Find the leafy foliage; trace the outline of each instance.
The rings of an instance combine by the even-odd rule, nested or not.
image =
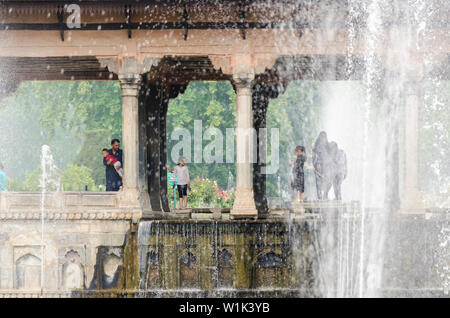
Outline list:
[[[91,191],[95,191],[96,189],[94,180],[91,175],[92,175],[91,169],[85,166],[69,165],[67,169],[63,173],[61,179],[61,185],[63,190],[68,191],[84,191],[86,188]]]
[[[184,128],[189,130],[193,141],[194,133],[194,120],[202,120],[203,129],[216,127],[225,135],[226,129],[235,127],[235,94],[230,82],[192,82],[185,91],[185,93],[176,99],[170,101],[167,117],[168,159],[168,164],[172,166],[175,165],[178,158],[170,158],[171,150],[178,141],[171,140],[171,134],[177,128]],[[234,164],[224,162],[219,164],[193,163],[189,164],[190,177],[211,178],[217,181],[219,187],[223,188],[227,187],[229,171],[235,172]],[[203,148],[212,141],[203,140],[202,144]],[[192,143],[192,153],[194,148]]]
[[[0,125],[2,132],[0,136],[0,161],[4,164],[7,177],[7,190],[39,190],[40,149],[44,143],[51,147],[56,166],[63,171],[69,170],[66,177],[73,181],[64,181],[64,189],[84,189],[84,182],[89,182],[89,189],[98,189],[96,185],[105,184],[104,168],[100,151],[104,146],[109,147],[109,141],[113,138],[120,138],[122,133],[121,116],[121,97],[119,83],[111,81],[75,82],[43,82],[33,81],[22,83],[16,93],[6,99],[4,107],[0,109]],[[319,91],[322,83],[310,81],[291,82],[285,93],[270,102],[267,117],[267,128],[279,128],[280,144],[280,170],[275,174],[267,176],[267,190],[270,196],[278,196],[277,177],[281,178],[282,193],[288,193],[291,175],[289,161],[294,156],[293,149],[298,145],[305,146],[309,157],[314,139],[317,135],[322,111],[322,103]],[[448,81],[431,82],[425,83],[425,101],[420,113],[420,180],[422,189],[438,194],[447,193],[450,175],[449,146],[450,113],[448,109],[450,86]],[[169,137],[176,127],[187,128],[193,137],[195,120],[202,120],[203,130],[213,127],[220,129],[225,136],[226,129],[235,127],[235,93],[229,82],[191,82],[185,93],[170,102],[167,121],[169,165],[175,164],[170,155],[173,146],[179,142]],[[216,164],[188,163],[191,178],[215,180],[219,189],[227,189],[229,173],[235,174],[235,165],[226,163]],[[203,150],[211,141],[203,140]],[[268,159],[271,152],[269,139]],[[73,166],[86,167],[79,170]]]
[[[88,167],[73,165],[69,165],[62,173],[50,175],[46,180],[46,190],[51,191],[56,191],[58,188],[67,191],[84,191],[87,184],[89,191],[97,191],[95,183],[91,175],[91,171]],[[42,168],[39,166],[32,171],[32,172],[28,174],[23,182],[15,179],[7,178],[6,190],[11,191],[42,191]]]
[[[216,182],[210,179],[197,177],[192,181],[191,186],[191,192],[188,198],[190,204],[200,203],[202,205],[204,204],[209,205],[215,201],[218,191]]]
[[[447,199],[450,192],[450,154],[450,114],[449,110],[450,94],[450,81],[445,81],[435,82],[431,81],[424,84],[424,105],[421,109],[419,116],[420,123],[419,146],[420,153],[419,160],[419,174],[421,177],[419,180],[422,189],[428,189],[432,194],[447,193]]]
[[[60,189],[60,176],[59,172],[55,171],[51,171],[44,179],[42,175],[42,170],[40,165],[27,175],[25,180],[22,185],[22,189],[25,191],[42,191],[44,190],[42,182],[45,181],[45,191],[55,191]]]
[[[113,138],[119,137],[115,135],[113,136],[109,130],[101,129],[92,129],[84,132],[85,136],[81,149],[76,158],[75,162],[77,165],[89,167],[91,171],[94,182],[98,185],[102,184],[106,184],[105,173],[105,167],[103,164],[103,157],[101,153],[101,149],[106,148],[110,148],[109,141]]]
[[[320,82],[306,81],[297,81],[289,84],[286,92],[270,102],[267,115],[267,128],[278,128],[280,141],[279,149],[280,163],[280,170],[275,174],[271,174],[267,176],[267,191],[269,196],[278,196],[277,183],[277,176],[279,175],[281,180],[282,192],[286,193],[290,193],[291,167],[289,161],[295,157],[294,150],[297,145],[301,145],[305,146],[307,153],[311,151],[313,143],[319,132],[319,124],[322,107],[319,91],[320,86]],[[270,142],[268,142],[268,150],[270,153]]]
[[[100,170],[102,161],[100,150],[109,143],[112,138],[121,138],[121,98],[119,82],[96,81],[92,82],[43,82],[33,81],[22,83],[16,93],[7,99],[5,108],[0,111],[0,126],[4,128],[4,133],[0,135],[0,143],[2,147],[0,159],[4,164],[10,177],[16,179],[24,179],[40,162],[40,149],[43,144],[49,145],[52,150],[56,165],[61,169],[65,169],[70,164],[84,165],[94,171],[94,179],[97,184],[104,183],[104,168]]]
[[[6,179],[6,183],[5,188],[7,191],[24,191],[23,187],[23,183],[21,181],[7,177]]]
[[[191,183],[191,190],[188,196],[188,205],[191,207],[200,207],[223,208],[231,208],[233,204],[234,200],[234,190],[225,191],[227,190],[220,190],[218,186],[216,181],[206,178],[196,177]],[[173,207],[173,189],[168,186],[169,202],[171,207]],[[179,198],[177,192],[176,191],[176,195],[177,201]]]

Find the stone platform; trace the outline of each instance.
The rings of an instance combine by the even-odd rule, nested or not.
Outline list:
[[[0,195],[0,297],[170,297],[190,295],[194,297],[225,295],[240,297],[263,295],[269,297],[299,297],[320,296],[314,272],[320,263],[318,258],[322,249],[320,235],[328,231],[335,242],[339,242],[340,228],[359,224],[360,212],[358,203],[311,202],[293,206],[289,209],[272,209],[266,219],[252,220],[230,220],[228,209],[194,209],[147,213],[147,218],[141,218],[141,211],[118,207],[115,193],[64,192],[47,194],[41,210],[41,193],[11,193],[5,192]],[[386,251],[386,295],[394,297],[401,291],[416,295],[428,295],[427,291],[439,293],[441,286],[437,270],[449,256],[439,250],[443,226],[449,222],[449,211],[434,210],[422,215],[399,215],[392,217],[388,227],[386,241],[393,242]],[[368,210],[367,220],[381,212],[380,210]],[[354,237],[359,238],[358,229],[354,228]],[[440,260],[436,255],[443,255]]]

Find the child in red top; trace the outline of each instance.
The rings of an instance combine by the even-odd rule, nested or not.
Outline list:
[[[116,170],[119,176],[122,178],[123,172],[123,170],[121,166],[121,162],[117,160],[117,158],[110,154],[106,148],[105,147],[102,151],[103,157],[105,158],[107,166],[108,165],[113,165]]]

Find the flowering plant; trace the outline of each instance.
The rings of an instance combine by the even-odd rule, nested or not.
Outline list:
[[[234,196],[234,190],[230,190],[228,191],[224,190],[220,190],[218,193],[218,198],[217,202],[220,208],[230,208],[233,206],[235,194]]]
[[[219,188],[217,182],[213,180],[206,178],[196,177],[191,183],[191,189],[188,195],[188,203],[189,207],[194,208],[200,207],[215,208],[231,208],[233,204],[234,200],[234,190],[223,190]],[[169,201],[172,208],[173,202],[173,189],[169,187],[168,190],[170,200]],[[178,194],[176,194],[177,198],[178,200]]]

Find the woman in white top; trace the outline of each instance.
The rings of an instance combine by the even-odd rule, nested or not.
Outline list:
[[[187,188],[190,187],[190,179],[188,169],[186,165],[185,164],[185,158],[181,157],[180,158],[177,166],[174,167],[174,173],[176,177],[177,183],[177,188],[179,195],[180,205],[180,209],[187,208]]]

